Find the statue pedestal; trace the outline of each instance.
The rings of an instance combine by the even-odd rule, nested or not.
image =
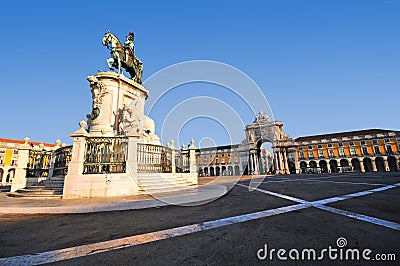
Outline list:
[[[145,120],[144,109],[145,101],[148,96],[148,90],[141,85],[121,75],[111,72],[102,72],[87,78],[90,83],[90,87],[92,94],[92,113],[88,116],[89,136],[103,136],[108,137],[113,136],[124,135],[128,136],[141,134],[142,126]]]

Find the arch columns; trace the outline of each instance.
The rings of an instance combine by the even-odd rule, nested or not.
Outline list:
[[[388,163],[387,157],[383,157],[382,156],[383,160],[385,171],[390,171],[390,169]]]
[[[250,150],[249,161],[249,170],[250,174],[254,175],[258,175],[259,173],[259,165],[258,161],[257,150]]]
[[[287,159],[287,153],[285,148],[282,152],[281,150],[283,165],[283,173],[285,174],[289,174],[289,169]]]
[[[327,164],[327,169],[328,173],[331,173],[330,161],[328,160],[326,160]]]
[[[374,172],[378,171],[377,170],[375,159],[376,158],[371,158],[372,170]]]
[[[360,165],[360,170],[361,172],[365,172],[364,163],[364,161],[362,160],[360,161],[359,159]]]
[[[282,165],[281,158],[279,150],[275,150],[274,153],[275,161],[274,159],[275,163],[275,166],[276,174],[278,174],[282,173]]]

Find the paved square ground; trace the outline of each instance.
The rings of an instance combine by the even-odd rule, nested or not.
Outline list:
[[[33,254],[43,262],[57,261],[56,264],[74,265],[101,264],[167,265],[219,265],[223,264],[242,265],[271,263],[270,259],[260,260],[256,254],[267,245],[269,249],[314,249],[319,251],[330,246],[334,248],[372,249],[371,258],[375,259],[377,255],[389,255],[394,254],[386,264],[396,264],[400,258],[398,247],[400,246],[400,174],[378,174],[277,176],[240,182],[227,194],[221,198],[208,204],[194,207],[171,206],[151,209],[75,215],[0,215],[0,258],[0,265],[7,264],[12,261],[32,262],[31,257],[12,257],[22,255]],[[336,264],[364,264],[366,261],[338,260],[331,261],[326,255],[321,261]],[[271,262],[275,264],[299,264],[297,260],[281,261],[275,255]],[[257,190],[249,191],[248,185],[258,185]],[[320,264],[318,261],[306,260],[308,264]]]

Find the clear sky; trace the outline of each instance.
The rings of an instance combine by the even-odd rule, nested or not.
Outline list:
[[[400,1],[371,0],[297,1],[80,1],[2,1],[0,5],[1,43],[0,83],[2,111],[0,137],[21,139],[28,135],[33,141],[53,142],[58,138],[70,144],[72,139],[67,135],[76,130],[80,121],[91,111],[91,97],[87,77],[107,68],[105,61],[110,52],[101,44],[102,37],[108,29],[122,39],[132,29],[135,33],[136,54],[144,64],[144,80],[161,69],[180,62],[199,59],[219,61],[240,69],[256,82],[268,100],[275,118],[284,123],[284,131],[293,137],[371,128],[399,129],[400,69]],[[176,104],[188,97],[205,95],[220,99],[236,105],[235,95],[215,85],[192,84],[180,87],[166,98]],[[209,137],[219,144],[226,144],[226,137],[214,122],[199,119],[187,125],[181,141]],[[157,124],[157,134],[160,134],[159,122],[174,104],[166,104],[164,109],[152,115]],[[244,115],[244,123],[251,124],[252,118]]]

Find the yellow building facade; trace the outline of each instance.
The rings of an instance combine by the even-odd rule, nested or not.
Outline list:
[[[297,138],[294,142],[295,154],[296,160],[291,163],[297,173],[321,173],[352,172],[394,171],[398,171],[400,158],[400,132],[396,131],[379,129],[364,130],[311,136]]]
[[[60,143],[52,144],[37,142],[30,142],[29,137],[24,140],[17,140],[4,138],[0,138],[0,185],[10,185],[14,177],[18,166],[25,168],[27,167],[27,165],[23,166],[19,165],[20,146],[28,142],[32,149],[33,150],[53,150]]]

